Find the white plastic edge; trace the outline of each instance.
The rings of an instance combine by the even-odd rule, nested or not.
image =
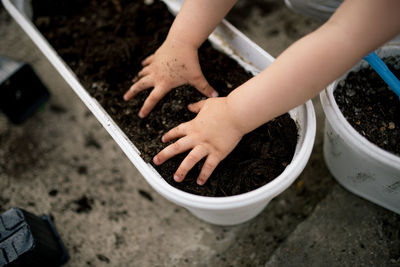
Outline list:
[[[10,0],[2,0],[3,5],[10,14],[37,46],[55,68],[61,75],[114,139],[145,179],[157,191],[164,196],[168,195],[171,196],[170,191],[174,192],[172,201],[185,206],[190,202],[191,207],[199,208],[212,209],[232,208],[233,203],[237,207],[245,206],[251,203],[255,203],[263,200],[265,193],[269,195],[271,199],[279,194],[287,188],[301,173],[306,165],[311,154],[314,142],[316,130],[316,122],[314,109],[311,100],[300,106],[295,108],[289,112],[292,115],[295,110],[299,108],[304,108],[307,115],[305,128],[309,128],[304,137],[303,142],[309,145],[303,145],[301,149],[295,154],[293,160],[286,168],[283,173],[264,186],[250,192],[238,195],[220,198],[221,197],[205,197],[191,194],[177,189],[168,184],[154,169],[139,156],[136,149],[126,136],[113,121],[103,111],[97,101],[89,95],[79,82],[69,67],[64,64],[63,61],[31,22],[17,10]],[[220,27],[224,27],[231,32],[231,36],[237,35],[234,39],[249,48],[257,52],[257,62],[265,62],[256,68],[242,61],[239,55],[237,60],[248,70],[253,71],[259,67],[259,71],[266,67],[274,60],[274,58],[250,40],[233,26],[225,20],[218,27],[210,38],[210,42],[221,37],[218,36]],[[171,0],[172,5],[175,9],[177,1]],[[227,50],[235,52],[235,46]],[[288,175],[293,179],[285,179]],[[169,0],[164,2],[169,6]]]

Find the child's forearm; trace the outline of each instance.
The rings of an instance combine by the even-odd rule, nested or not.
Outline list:
[[[207,38],[228,12],[237,1],[238,0],[185,0],[169,32],[167,39],[185,43],[186,44],[191,45],[197,49]]]
[[[265,70],[232,92],[228,97],[228,101],[240,128],[245,132],[249,132],[263,123],[272,119],[303,103],[317,94],[330,83],[356,64],[363,56],[394,36],[400,30],[400,20],[396,17],[400,9],[400,1],[394,0],[377,1],[373,0],[351,0],[345,2],[330,20],[318,30],[295,43],[285,51]]]

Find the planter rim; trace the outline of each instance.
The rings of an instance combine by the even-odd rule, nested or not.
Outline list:
[[[347,74],[354,69],[354,68],[332,83],[324,90],[320,94],[320,98],[326,118],[346,143],[365,156],[372,158],[377,161],[387,164],[400,171],[400,157],[379,147],[379,146],[370,141],[351,126],[342,113],[334,97],[333,93],[338,83],[342,80],[344,80]],[[392,48],[400,49],[400,47],[396,45],[387,45],[381,49],[394,49]]]
[[[316,130],[316,121],[314,109],[311,100],[293,109],[289,112],[291,115],[299,109],[304,109],[304,130],[298,127],[298,131],[303,131],[304,134],[298,142],[295,153],[291,162],[280,175],[270,182],[260,188],[239,195],[224,197],[208,197],[196,195],[182,191],[168,184],[154,169],[150,164],[145,162],[140,156],[140,153],[118,126],[114,122],[97,101],[87,93],[73,72],[65,63],[29,19],[25,16],[11,3],[17,0],[2,0],[4,7],[47,58],[50,62],[113,138],[149,184],[159,193],[166,198],[181,206],[209,210],[232,210],[252,204],[274,198],[292,184],[295,179],[300,175],[306,165],[311,154],[315,138]],[[219,27],[226,28],[240,38],[230,37],[236,40],[240,39],[243,45],[256,51],[257,55],[251,58],[255,60],[255,65],[250,67],[255,75],[257,69],[263,69],[267,66],[265,58],[271,62],[275,59],[269,54],[253,42],[228,22],[224,19]],[[215,32],[209,38],[215,42],[220,42],[218,27]],[[171,0],[172,2],[177,3],[182,1],[176,0]]]

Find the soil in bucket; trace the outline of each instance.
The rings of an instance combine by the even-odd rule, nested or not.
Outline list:
[[[363,136],[373,143],[385,150],[400,156],[400,101],[397,95],[393,92],[376,72],[370,67],[350,72],[345,80],[340,81],[334,92],[335,99],[341,111],[349,123]],[[391,56],[383,59],[395,76],[400,78],[399,58]]]
[[[104,1],[62,0],[58,1],[42,0],[33,0],[34,22],[41,32],[77,76],[84,87],[101,105],[141,152],[141,156],[146,162],[151,162],[152,157],[166,146],[160,141],[162,134],[179,124],[195,117],[187,108],[188,104],[205,98],[198,91],[187,85],[179,87],[169,93],[145,119],[140,119],[137,114],[150,90],[141,93],[131,101],[125,102],[121,97],[131,85],[131,81],[141,68],[141,61],[156,50],[163,42],[174,19],[164,4],[159,1],[128,1],[116,0]],[[198,186],[195,182],[201,168],[202,162],[193,168],[182,183],[175,183],[172,176],[186,154],[180,155],[155,168],[168,183],[177,188],[190,193],[206,196],[231,196],[251,191],[269,182],[282,173],[285,168],[292,160],[297,142],[297,126],[288,114],[284,114],[246,135],[230,155],[222,161],[204,186]],[[200,63],[207,80],[223,97],[252,76],[228,56],[214,49],[207,40],[199,50]]]

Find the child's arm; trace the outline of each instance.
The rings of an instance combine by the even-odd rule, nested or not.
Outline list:
[[[155,53],[144,60],[142,64],[143,68],[133,81],[134,83],[124,96],[124,100],[129,100],[138,93],[149,88],[154,88],[145,101],[139,113],[139,117],[145,117],[154,107],[171,89],[184,84],[190,84],[206,96],[210,97],[214,97],[218,96],[217,92],[211,87],[204,77],[199,64],[197,50],[227,13],[237,0],[185,0],[181,9],[173,23],[166,39],[162,45]]]
[[[298,105],[303,103],[320,92],[326,86],[344,73],[359,61],[365,55],[393,37],[400,32],[400,20],[398,16],[400,9],[400,0],[348,0],[343,3],[328,22],[312,33],[295,43],[286,50],[266,69],[258,75],[236,89],[226,98],[209,99],[192,105],[188,109],[199,113],[194,120],[182,124],[165,134],[162,141],[166,142],[180,137],[180,139],[160,152],[154,159],[155,164],[160,164],[177,154],[192,149],[189,154],[180,165],[174,176],[176,181],[182,181],[190,169],[202,158],[207,157],[198,179],[198,184],[204,184],[220,161],[230,153],[244,134]]]

